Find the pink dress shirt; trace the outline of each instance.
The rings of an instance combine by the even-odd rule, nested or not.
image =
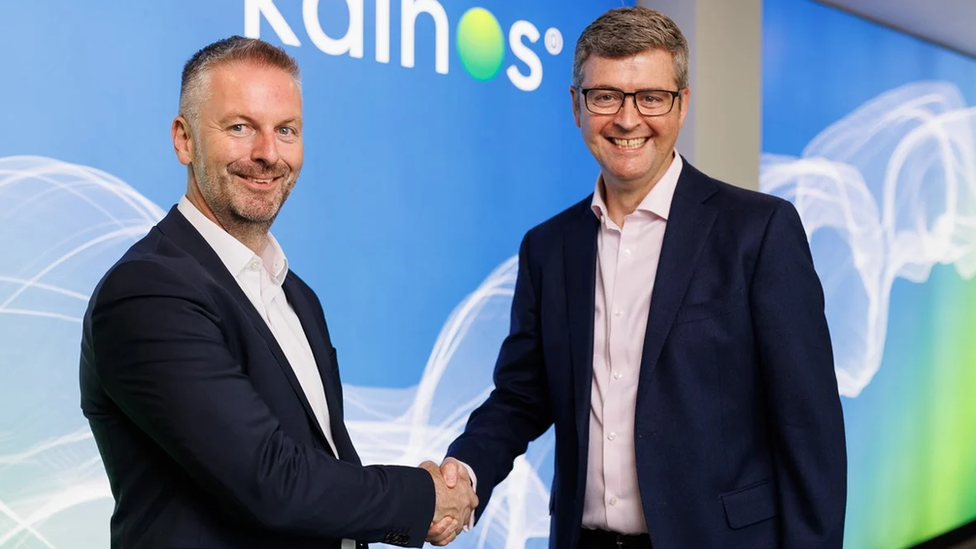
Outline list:
[[[584,528],[606,530],[628,534],[646,533],[647,529],[638,487],[634,434],[638,381],[649,308],[673,194],[683,165],[680,155],[675,153],[670,167],[635,210],[625,217],[623,227],[618,227],[609,216],[604,202],[602,176],[598,179],[591,208],[601,222],[597,242],[597,264],[595,296],[593,372],[587,474],[582,524]]]

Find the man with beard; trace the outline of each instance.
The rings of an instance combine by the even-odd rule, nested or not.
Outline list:
[[[288,268],[287,258],[268,230],[297,180],[303,162],[302,103],[297,63],[281,50],[258,40],[234,37],[207,46],[188,61],[183,73],[179,113],[171,128],[177,157],[187,168],[187,191],[178,204],[106,274],[94,292],[85,316],[80,369],[82,404],[102,456],[116,503],[111,522],[111,547],[312,548],[348,549],[373,541],[419,547],[426,537],[437,544],[451,541],[478,502],[470,488],[448,489],[436,467],[362,466],[343,422],[342,394],[335,353],[320,303],[311,289]]]

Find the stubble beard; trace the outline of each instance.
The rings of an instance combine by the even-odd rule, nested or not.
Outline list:
[[[269,212],[256,211],[249,209],[243,196],[239,201],[232,190],[237,183],[233,171],[255,172],[259,170],[234,170],[234,164],[230,165],[224,174],[219,174],[205,162],[194,163],[192,167],[199,191],[224,230],[242,242],[246,242],[265,237],[289,195],[294,183],[290,177],[280,182],[280,192]],[[201,159],[206,158],[201,150],[196,150],[196,158]],[[276,170],[279,175],[281,170]]]

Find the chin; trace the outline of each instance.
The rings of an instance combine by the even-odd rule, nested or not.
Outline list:
[[[613,171],[609,172],[614,178],[623,183],[631,183],[645,180],[650,172],[648,169],[642,169],[636,170],[627,170]]]
[[[256,207],[252,205],[243,207],[235,208],[235,214],[238,218],[254,223],[268,223],[274,220],[281,207],[269,206]]]

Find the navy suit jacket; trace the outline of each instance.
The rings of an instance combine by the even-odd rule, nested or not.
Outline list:
[[[685,162],[673,198],[651,301],[640,369],[635,422],[635,445],[639,491],[654,549],[839,549],[842,544],[846,496],[846,455],[844,429],[822,294],[800,218],[789,202],[713,180]],[[510,332],[501,349],[494,376],[495,388],[486,402],[471,415],[465,431],[450,447],[449,454],[469,464],[477,475],[481,517],[494,487],[509,474],[513,459],[525,451],[528,443],[555,424],[555,470],[552,488],[550,548],[575,549],[582,518],[587,465],[592,368],[597,237],[599,226],[588,198],[528,232],[521,245]]]
[[[327,397],[332,432],[339,455],[334,456],[289,363],[266,324],[212,248],[175,208],[113,266],[96,288],[84,319],[80,370],[81,402],[104,463],[116,504],[111,521],[112,549],[200,548],[238,549],[279,547],[337,549],[342,538],[421,547],[434,512],[434,485],[428,473],[415,467],[362,466],[343,422],[342,392],[336,358],[321,306],[312,290],[290,271],[282,287],[302,324],[315,357]]]

